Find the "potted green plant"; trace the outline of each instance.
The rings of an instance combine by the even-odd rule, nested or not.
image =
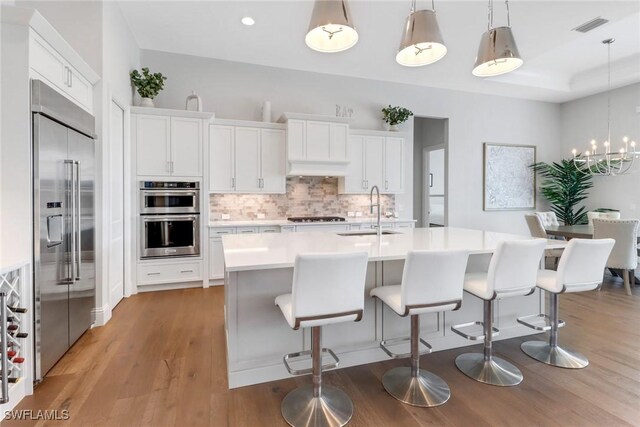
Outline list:
[[[532,169],[543,178],[541,189],[542,194],[549,202],[552,210],[565,225],[587,224],[587,212],[584,206],[578,207],[580,203],[588,197],[588,190],[593,187],[592,175],[584,164],[575,162],[571,159],[564,159],[557,163],[547,163],[541,162],[531,165]]]
[[[149,107],[154,107],[153,100],[164,87],[164,82],[168,79],[160,73],[151,73],[147,67],[141,68],[142,74],[137,70],[130,71],[130,78],[132,83],[136,88],[137,91],[141,98],[140,106]]]
[[[394,131],[398,131],[398,125],[403,123],[407,121],[409,117],[414,115],[411,111],[403,107],[397,106],[393,107],[390,105],[382,109],[383,117],[384,122],[389,125],[389,130]]]

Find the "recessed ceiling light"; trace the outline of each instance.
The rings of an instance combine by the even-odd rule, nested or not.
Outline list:
[[[251,17],[247,16],[241,19],[242,24],[246,25],[247,26],[251,26],[255,24],[255,20]]]

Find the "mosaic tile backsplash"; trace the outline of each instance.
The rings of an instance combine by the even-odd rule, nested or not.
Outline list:
[[[210,211],[212,219],[221,219],[221,214],[230,214],[230,220],[256,220],[259,213],[264,214],[266,219],[281,219],[294,216],[326,216],[331,215],[347,217],[348,212],[362,212],[364,217],[369,217],[369,195],[344,195],[338,194],[338,178],[310,177],[289,177],[286,182],[286,194],[210,194]],[[382,213],[389,211],[395,211],[395,197],[391,195],[381,195]]]

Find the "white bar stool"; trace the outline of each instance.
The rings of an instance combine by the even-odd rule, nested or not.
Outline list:
[[[408,253],[403,272],[402,283],[398,285],[376,287],[371,292],[371,297],[377,297],[397,314],[402,317],[411,316],[411,337],[381,341],[380,346],[391,358],[411,358],[411,367],[396,367],[386,372],[381,380],[385,389],[394,398],[410,405],[425,407],[431,407],[444,404],[450,397],[450,389],[443,379],[429,372],[419,368],[419,355],[431,353],[431,346],[420,338],[419,315],[434,312],[456,310],[460,308],[462,301],[462,289],[468,257],[468,251],[412,251]],[[411,341],[411,351],[407,354],[395,354],[386,346],[404,341]],[[427,351],[419,352],[419,342],[427,347]]]
[[[455,363],[459,370],[471,378],[487,384],[499,386],[515,386],[523,380],[522,374],[517,367],[503,359],[492,356],[492,343],[493,337],[498,335],[499,330],[493,326],[493,300],[511,297],[529,295],[535,291],[537,274],[547,241],[540,239],[535,240],[507,241],[499,243],[489,265],[488,273],[470,273],[465,276],[464,290],[484,300],[483,322],[475,322],[452,326],[451,330],[464,338],[472,340],[484,340],[484,353],[467,353],[460,355],[456,358]],[[464,332],[463,328],[482,324],[483,330],[483,335],[471,335]]]
[[[586,357],[578,353],[561,348],[558,344],[558,328],[563,327],[566,323],[558,318],[558,298],[560,293],[590,291],[598,288],[602,285],[604,269],[615,242],[613,239],[597,239],[593,240],[579,239],[572,239],[568,243],[560,260],[557,271],[543,270],[538,273],[537,286],[550,293],[550,315],[541,314],[519,318],[518,322],[533,329],[541,331],[550,331],[549,342],[537,341],[529,341],[522,344],[521,348],[524,353],[537,360],[550,365],[566,368],[585,368],[589,363]],[[540,326],[533,322],[537,318],[545,318],[545,326]]]
[[[298,255],[295,260],[292,289],[292,293],[278,296],[274,302],[281,310],[290,327],[296,330],[300,328],[311,328],[312,343],[311,350],[288,354],[283,357],[285,368],[293,375],[300,375],[312,373],[312,384],[297,388],[286,395],[281,404],[281,412],[287,423],[294,427],[311,426],[342,426],[349,422],[353,414],[353,402],[342,390],[326,385],[322,385],[322,370],[338,367],[339,360],[333,351],[321,347],[321,327],[328,324],[361,320],[364,307],[364,291],[368,257],[366,251],[357,253],[335,253]],[[288,362],[290,359],[310,355],[312,360],[312,369],[293,370]],[[328,353],[334,360],[333,364],[322,365],[322,353]]]

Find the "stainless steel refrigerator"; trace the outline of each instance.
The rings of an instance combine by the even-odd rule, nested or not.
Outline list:
[[[34,262],[35,380],[39,381],[92,324],[92,309],[95,305],[95,218],[94,213],[95,167],[94,117],[40,81],[33,79],[31,87],[33,154]]]

